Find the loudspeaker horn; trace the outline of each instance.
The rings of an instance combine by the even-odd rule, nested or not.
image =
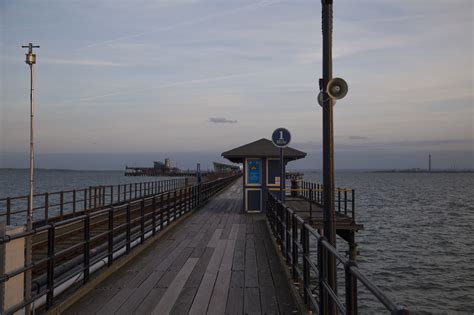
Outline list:
[[[346,82],[346,81],[341,78],[332,78],[334,79],[330,80],[327,86],[327,94],[331,97],[335,99],[341,99],[345,97],[348,91],[348,86]]]
[[[318,95],[318,102],[321,107],[323,106],[323,102],[328,100],[330,97],[327,92],[321,91]],[[333,105],[335,104],[336,100],[333,100]]]

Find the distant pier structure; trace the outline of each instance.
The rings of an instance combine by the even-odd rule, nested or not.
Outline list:
[[[177,167],[173,167],[169,158],[165,158],[164,162],[159,161],[155,161],[153,167],[132,167],[126,166],[125,171],[125,176],[155,176],[178,177],[196,177],[198,170],[183,170]],[[219,175],[234,173],[239,173],[241,168],[237,165],[233,165],[215,162],[213,162],[213,170],[201,171],[200,172],[202,176]]]

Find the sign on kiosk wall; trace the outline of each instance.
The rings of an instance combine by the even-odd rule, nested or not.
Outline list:
[[[248,159],[247,162],[247,184],[252,185],[260,185],[261,183],[261,160],[259,159]]]

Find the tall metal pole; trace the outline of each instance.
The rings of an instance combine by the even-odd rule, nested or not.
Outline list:
[[[22,48],[28,48],[28,51],[25,62],[30,66],[30,148],[29,181],[29,195],[28,199],[27,222],[26,227],[29,232],[33,227],[33,219],[32,215],[33,203],[34,173],[34,112],[35,114],[34,99],[35,84],[34,79],[34,66],[36,62],[36,56],[33,52],[33,48],[38,48],[41,46],[35,46],[31,43],[26,46],[22,46]],[[25,284],[24,286],[25,290],[24,294],[25,300],[29,300],[31,297],[31,291],[32,271],[28,270],[25,274]],[[25,258],[25,265],[30,266],[32,262],[32,237],[28,236],[26,239]],[[31,309],[30,304],[27,304],[25,308],[25,313],[30,315]]]
[[[280,148],[280,177],[281,175],[280,182],[280,200],[283,204],[284,203],[285,193],[284,188],[285,190],[285,180],[286,182],[285,170],[284,161],[283,148]]]
[[[334,151],[333,110],[334,100],[330,97],[323,97],[323,172],[324,200],[323,219],[324,235],[333,246],[336,247],[335,205],[334,194],[335,190],[334,169]],[[322,46],[322,55],[323,59],[322,64],[323,75],[322,82],[322,90],[326,92],[328,83],[332,78],[332,39],[333,17],[333,0],[322,0],[322,35],[323,39]],[[334,255],[328,255],[327,278],[329,285],[335,293],[337,289],[336,268],[336,263]],[[328,309],[330,314],[336,314],[336,309],[330,298]]]

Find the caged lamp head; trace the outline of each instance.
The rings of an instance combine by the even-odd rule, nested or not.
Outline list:
[[[27,55],[26,53],[26,58],[25,62],[30,65],[32,65],[36,63],[36,54],[28,53]]]

